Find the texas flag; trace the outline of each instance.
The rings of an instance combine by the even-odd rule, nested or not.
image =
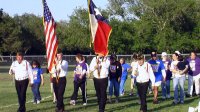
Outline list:
[[[92,38],[92,43],[94,43],[94,48],[95,54],[99,54],[105,56],[107,56],[109,51],[108,50],[108,45],[109,37],[111,33],[112,29],[110,25],[109,27],[108,21],[102,16],[100,12],[95,5],[92,0],[88,0],[89,10],[89,14],[91,30]]]

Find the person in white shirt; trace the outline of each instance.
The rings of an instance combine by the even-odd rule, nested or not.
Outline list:
[[[186,69],[182,70],[179,70],[179,66],[178,68],[179,63],[180,63],[178,59],[180,56],[180,55],[176,53],[175,52],[172,56],[173,61],[172,61],[170,70],[172,71],[173,79],[173,83],[174,95],[174,99],[173,104],[175,105],[179,103],[179,101],[182,105],[184,102],[184,87],[185,77],[188,67],[189,66],[183,63],[181,66],[185,66],[184,68]],[[179,94],[178,87],[180,87],[180,101],[179,98]]]
[[[96,92],[99,108],[99,112],[104,112],[107,99],[107,94],[106,92],[108,84],[108,74],[110,63],[110,59],[109,61],[108,57],[105,57],[99,54],[99,55],[93,58],[90,64],[90,71],[93,72],[94,77],[93,81],[94,79],[94,84]]]
[[[56,65],[51,69],[53,70],[49,72],[52,74],[53,78],[53,86],[57,101],[56,104],[57,102],[56,107],[56,112],[58,111],[59,112],[63,112],[64,110],[63,96],[65,91],[66,83],[66,77],[68,69],[68,63],[67,61],[62,59],[63,55],[61,50],[59,48],[57,52],[57,56]]]
[[[138,59],[137,57],[138,63],[134,65],[136,66],[134,67],[133,68],[134,73],[132,75],[136,76],[136,84],[138,91],[139,97],[141,102],[140,111],[145,112],[147,111],[147,105],[146,98],[147,90],[149,85],[149,81],[150,79],[152,83],[151,83],[153,87],[155,84],[155,78],[151,65],[149,63],[145,62],[144,56],[142,54],[138,54]]]
[[[131,84],[131,90],[129,95],[132,96],[133,94],[134,86],[136,82],[136,76],[134,75],[133,66],[134,68],[136,63],[137,65],[137,55],[139,54],[134,53],[133,56],[133,60],[131,64],[132,70],[131,77],[131,81],[130,86]],[[137,91],[136,94],[138,95]]]
[[[10,68],[9,73],[11,75],[15,75],[15,85],[18,97],[19,107],[17,112],[25,112],[26,110],[25,104],[26,102],[26,93],[29,82],[30,81],[31,86],[33,83],[33,77],[32,70],[31,66],[29,62],[23,59],[23,54],[20,52],[18,52],[16,56],[16,61],[13,62]]]

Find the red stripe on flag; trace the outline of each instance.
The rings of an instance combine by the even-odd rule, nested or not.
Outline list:
[[[52,67],[55,62],[55,60],[57,50],[58,46],[58,42],[56,40],[56,43],[53,49],[53,51],[56,51],[54,52],[53,52],[52,56],[55,56],[51,59],[54,59],[54,60],[50,60],[50,64],[49,68],[52,69]]]
[[[49,49],[48,49],[49,51],[47,52],[47,57],[49,57],[51,53],[50,49],[55,46],[52,46],[54,41],[57,41],[56,34],[55,34],[55,30],[51,38],[50,39],[49,43],[48,44],[50,44],[48,45],[49,46]],[[50,45],[50,46],[49,45]]]
[[[101,54],[105,56],[108,54],[108,44],[109,38],[111,31],[112,28],[106,23],[102,21],[98,21],[98,26],[94,42],[94,50],[96,54]]]
[[[48,66],[49,71],[51,71],[52,68],[54,63],[57,51],[58,45],[58,41],[56,35],[56,24],[47,5],[46,0],[43,0],[44,10],[44,20],[43,18],[44,26],[45,41],[46,47],[46,51]]]

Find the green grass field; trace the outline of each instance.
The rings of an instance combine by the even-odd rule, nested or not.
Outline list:
[[[91,79],[87,80],[88,106],[83,106],[82,103],[81,95],[79,92],[79,98],[78,103],[74,106],[69,105],[70,97],[72,95],[73,89],[73,81],[72,72],[69,72],[69,73],[67,77],[67,84],[64,96],[65,111],[66,110],[70,112],[96,112],[98,111],[98,107],[96,98],[95,93],[93,82]],[[17,94],[16,92],[14,83],[12,81],[12,77],[7,74],[0,74],[0,112],[16,112],[18,107]],[[33,95],[30,87],[28,87],[27,94],[27,99],[26,108],[27,112],[54,112],[55,108],[55,104],[52,103],[52,95],[50,91],[49,75],[45,73],[45,85],[40,87],[41,95],[44,99],[45,98],[40,104],[36,105],[32,104],[32,99]],[[197,105],[200,100],[198,97],[188,98],[185,99],[185,104],[181,104],[174,106],[172,104],[173,99],[162,101],[161,98],[161,94],[159,94],[159,99],[161,100],[160,104],[154,105],[153,103],[152,105],[153,95],[148,95],[148,100],[147,98],[148,104],[148,111],[153,112],[187,112],[189,106],[196,107]],[[106,105],[106,112],[139,112],[139,108],[138,99],[135,95],[133,96],[129,96],[130,84],[130,79],[128,79],[126,83],[126,88],[125,86],[126,94],[122,97],[120,97],[120,102],[116,104],[115,103]],[[173,95],[173,92],[171,92],[171,95]]]

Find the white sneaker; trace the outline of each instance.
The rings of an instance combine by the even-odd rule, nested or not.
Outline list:
[[[133,93],[130,93],[129,96],[133,96]]]
[[[180,101],[180,104],[184,104],[184,101]]]
[[[33,102],[34,105],[38,103],[34,102]]]
[[[41,103],[40,102],[40,100],[37,100],[37,104]]]
[[[75,105],[75,100],[71,100],[70,103],[71,105]]]
[[[84,106],[88,105],[86,104],[88,103],[83,103]]]

